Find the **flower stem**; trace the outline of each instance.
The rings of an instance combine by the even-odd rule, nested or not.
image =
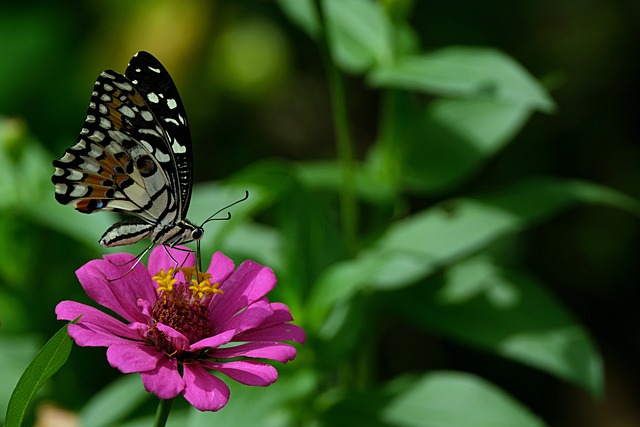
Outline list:
[[[323,4],[323,0],[314,0],[321,31],[319,42],[325,61],[331,98],[333,124],[336,137],[337,153],[341,169],[342,183],[340,190],[341,217],[344,240],[349,257],[354,256],[356,251],[357,217],[357,206],[355,196],[354,150],[349,125],[343,77],[332,60],[329,39],[330,35],[327,28]]]
[[[173,399],[160,399],[155,418],[154,423],[154,427],[164,427],[165,425],[172,407]]]

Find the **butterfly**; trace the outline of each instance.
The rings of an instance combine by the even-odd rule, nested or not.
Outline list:
[[[152,241],[147,250],[159,244],[174,246],[192,241],[199,241],[203,235],[203,225],[224,209],[217,212],[201,225],[195,225],[186,219],[191,197],[193,182],[193,159],[191,139],[185,110],[173,80],[160,62],[148,52],[140,51],[132,57],[123,75],[112,70],[106,70],[99,75],[93,89],[85,122],[75,145],[67,149],[61,158],[53,162],[55,169],[52,181],[55,185],[55,198],[59,203],[72,206],[81,213],[108,212],[119,212],[135,218],[116,223],[105,231],[98,243],[105,247],[129,245],[148,237]]]

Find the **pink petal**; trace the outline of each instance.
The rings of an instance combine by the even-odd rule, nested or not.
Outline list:
[[[276,283],[276,279],[272,270],[253,261],[245,261],[234,271],[228,279],[221,284],[220,288],[224,293],[221,298],[219,295],[210,306],[210,319],[216,324],[221,324],[242,309],[250,305],[261,298],[274,288]]]
[[[199,364],[183,364],[184,371],[183,375],[186,386],[184,393],[184,398],[188,401],[197,409],[201,411],[217,411],[224,407],[228,401],[230,393],[229,389],[224,382],[210,373]]]
[[[271,303],[271,307],[273,314],[271,318],[261,326],[265,327],[273,325],[280,323],[284,323],[293,321],[293,317],[291,314],[289,309],[284,303],[275,302]]]
[[[211,337],[206,338],[192,344],[189,348],[190,351],[194,351],[203,349],[208,348],[215,348],[221,345],[229,343],[235,335],[235,331],[231,330],[230,331],[226,331]]]
[[[242,333],[235,336],[233,341],[239,342],[244,341],[292,341],[302,343],[306,340],[306,335],[303,329],[296,325],[285,323],[263,328],[254,329]]]
[[[269,364],[253,361],[236,361],[223,363],[209,362],[202,363],[208,368],[221,372],[238,382],[242,384],[253,386],[267,386],[276,381],[278,377],[277,370]]]
[[[188,248],[184,246],[178,246],[175,248],[160,245],[153,249],[149,257],[148,266],[148,270],[152,276],[158,273],[161,269],[168,273],[169,268],[190,267],[195,265],[195,257],[193,252]],[[177,279],[180,281],[184,281],[184,277],[181,272]]]
[[[216,359],[227,359],[239,357],[247,357],[269,359],[285,363],[294,359],[296,355],[296,349],[291,345],[283,343],[258,342],[239,345],[232,347],[218,348],[208,353],[209,356]]]
[[[144,323],[137,322],[133,322],[127,326],[128,329],[140,339],[146,340],[146,337],[149,330],[150,329],[148,324]]]
[[[123,373],[142,372],[154,370],[158,364],[160,360],[165,358],[163,353],[152,347],[139,343],[133,343],[129,344],[116,344],[109,347],[107,351],[107,358],[111,366],[118,369]]]
[[[215,327],[215,331],[234,330],[238,333],[260,326],[273,315],[269,302],[265,299],[262,299],[251,305],[244,310]],[[224,299],[225,295],[224,295],[217,296]]]
[[[147,317],[152,317],[152,311],[154,304],[151,302],[146,300],[140,299],[137,302],[138,307],[139,307],[142,314]]]
[[[97,347],[107,347],[116,344],[127,344],[135,342],[124,338],[119,337],[109,332],[106,332],[95,325],[79,324],[72,324],[68,326],[68,333],[78,346]]]
[[[160,399],[169,399],[173,398],[183,391],[185,387],[185,382],[178,371],[176,360],[168,358],[162,358],[155,369],[141,373],[141,377],[146,391],[154,394]]]
[[[189,340],[183,334],[168,326],[158,322],[157,327],[160,331],[164,333],[171,343],[174,349],[179,350],[186,350],[189,346]]]
[[[105,255],[103,260],[92,260],[76,271],[77,276],[88,296],[101,305],[110,309],[129,321],[144,321],[144,317],[137,306],[137,300],[141,298],[151,302],[157,299],[154,286],[146,269],[142,263],[138,263],[131,269],[136,261],[132,255],[122,253],[120,254]],[[116,281],[112,279],[122,277]]]
[[[92,330],[99,330],[103,333],[111,334],[117,336],[134,339],[140,339],[140,335],[135,331],[130,330],[124,323],[90,306],[71,301],[62,301],[56,307],[57,319],[72,320],[80,316],[78,323],[80,325],[85,325]],[[92,344],[86,344],[84,345],[95,346]],[[89,325],[99,326],[97,328]]]
[[[215,282],[221,283],[227,279],[231,274],[235,267],[234,262],[219,251],[213,254],[211,262],[207,271],[208,273],[212,274],[211,283],[217,283]]]

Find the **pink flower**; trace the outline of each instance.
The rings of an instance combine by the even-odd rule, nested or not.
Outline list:
[[[221,253],[214,254],[209,269],[204,273],[195,270],[193,253],[183,250],[157,247],[150,253],[148,269],[140,262],[129,272],[135,260],[132,255],[123,253],[104,256],[102,260],[91,260],[75,273],[89,297],[122,317],[125,323],[92,307],[72,301],[63,301],[56,306],[57,319],[71,320],[81,316],[77,324],[68,325],[69,334],[79,346],[106,346],[108,362],[123,373],[140,372],[145,389],[161,399],[169,399],[181,394],[200,411],[217,411],[227,403],[230,393],[226,384],[209,371],[218,371],[243,384],[257,386],[266,386],[278,380],[275,367],[257,359],[269,359],[285,363],[295,358],[296,348],[282,341],[305,342],[305,333],[301,328],[290,323],[293,319],[286,304],[268,302],[266,295],[277,284],[273,270],[252,261],[245,261],[236,270],[232,261]]]

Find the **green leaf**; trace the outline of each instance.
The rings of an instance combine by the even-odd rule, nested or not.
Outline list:
[[[496,386],[474,375],[458,372],[441,371],[425,375],[411,388],[393,400],[383,411],[382,418],[394,426],[413,427],[539,427],[546,425],[522,405]]]
[[[282,253],[277,256],[281,261],[282,271],[281,279],[290,283],[297,289],[296,294],[302,289],[307,289],[307,284],[315,280],[320,271],[340,258],[344,252],[344,247],[333,218],[334,212],[330,208],[333,196],[327,201],[326,196],[309,190],[298,178],[298,168],[291,164],[273,161],[264,161],[249,167],[234,177],[234,184],[246,183],[263,191],[265,195],[264,200],[268,203],[273,202],[279,236],[279,247]],[[287,287],[280,287],[276,292],[285,291]]]
[[[296,175],[306,187],[317,190],[330,190],[338,193],[343,181],[342,173],[340,165],[334,161],[315,161],[298,164],[295,170]],[[395,190],[389,182],[381,178],[379,173],[375,173],[369,169],[356,164],[354,170],[355,189],[357,194],[361,199],[374,203],[388,203],[394,199],[395,195]]]
[[[21,373],[25,370],[29,362],[37,352],[40,346],[39,340],[36,337],[25,334],[8,334],[4,331],[0,338],[0,367],[0,402],[0,424],[2,424],[3,418],[7,408],[7,404],[15,387],[19,380]],[[4,304],[0,303],[0,313],[2,313],[2,321],[5,325],[13,323],[11,318],[6,317],[4,308]],[[13,308],[19,310],[19,304],[13,299]],[[0,301],[6,303],[4,294],[0,294]]]
[[[8,405],[5,421],[7,427],[20,426],[22,422],[29,404],[36,393],[45,382],[52,376],[66,363],[72,347],[72,341],[67,332],[68,323],[60,329],[45,345],[39,352],[24,372],[15,388]]]
[[[522,104],[516,105],[497,100],[483,99],[441,99],[432,103],[427,113],[433,121],[449,128],[462,139],[469,143],[472,147],[483,155],[493,154],[515,135],[529,117],[529,110]]]
[[[518,63],[508,56],[494,49],[474,47],[457,46],[445,48],[429,53],[404,57],[393,63],[388,63],[376,68],[369,76],[369,82],[374,86],[422,91],[443,96],[501,100],[513,104],[545,112],[552,112],[555,106],[545,89]]]
[[[312,0],[278,0],[278,3],[289,19],[300,27],[310,36],[314,38],[318,36],[320,30],[315,7]]]
[[[81,425],[85,427],[99,427],[115,425],[131,413],[147,399],[152,396],[144,390],[140,377],[137,375],[125,375],[115,381],[95,395],[91,399],[84,407],[80,413]]]
[[[275,198],[280,197],[290,191],[292,187],[298,185],[293,168],[291,163],[278,160],[269,159],[256,162],[232,176],[230,183],[236,186],[241,187],[256,188],[260,189],[261,205],[270,204]],[[253,193],[250,197],[253,198]]]
[[[118,221],[118,216],[108,212],[101,212],[97,214],[86,215],[76,211],[71,206],[58,204],[54,197],[54,190],[48,179],[49,185],[46,186],[52,191],[50,193],[43,196],[40,200],[39,204],[28,203],[20,204],[23,208],[27,209],[29,218],[43,226],[56,231],[73,239],[96,251],[103,251],[108,252],[108,249],[102,249],[98,244],[101,235],[111,226]]]
[[[425,106],[420,104],[406,93],[391,91],[385,96],[381,133],[377,143],[369,154],[366,166],[388,185],[403,185],[425,192],[441,192],[459,183],[476,171],[488,158],[502,149],[524,125],[532,112],[527,108],[500,100],[486,99],[438,99]]]
[[[486,256],[475,256],[446,270],[444,283],[440,285],[431,281],[428,285],[412,288],[406,296],[391,296],[399,313],[409,317],[417,323],[460,341],[498,354],[550,373],[584,388],[596,396],[602,392],[603,382],[602,360],[588,334],[561,303],[545,289],[544,285],[525,273],[504,269],[495,265]]]
[[[316,398],[316,406],[322,407],[329,407],[320,413],[320,425],[327,426],[356,426],[379,427],[392,427],[394,424],[383,421],[380,416],[386,405],[390,402],[392,398],[415,383],[415,379],[408,376],[401,376],[394,379],[383,387],[363,387],[356,389],[334,389]]]
[[[331,306],[352,297],[362,289],[394,289],[407,286],[431,274],[437,269],[446,267],[488,247],[499,239],[524,230],[532,225],[577,203],[596,203],[628,211],[640,217],[640,203],[614,190],[591,183],[540,178],[524,181],[508,187],[501,191],[474,198],[463,198],[445,202],[396,222],[389,229],[372,247],[360,253],[357,258],[332,265],[316,282],[310,302],[310,311],[321,318]]]
[[[366,0],[325,0],[330,47],[334,62],[347,71],[359,73],[374,65],[387,64],[392,61],[392,47],[391,38],[392,30],[391,23],[382,7],[381,2]]]
[[[275,270],[279,270],[283,268],[282,241],[282,236],[281,232],[274,228],[261,224],[249,222],[244,222],[231,230],[226,239],[223,245],[224,250],[241,255],[246,258],[254,260]]]
[[[297,425],[294,415],[297,411],[296,404],[314,391],[317,385],[317,379],[316,374],[309,371],[300,371],[295,373],[287,371],[282,374],[279,380],[267,388],[259,387],[247,387],[234,381],[225,381],[229,387],[233,396],[222,410],[215,413],[198,411],[192,408],[188,421],[185,425],[193,427],[224,426],[230,427],[261,426],[282,427]]]
[[[381,2],[368,0],[323,0],[324,11],[326,16],[329,43],[333,61],[344,70],[354,73],[360,73],[375,65],[390,63],[393,57],[391,36],[393,32],[392,24],[384,10]],[[313,1],[307,0],[279,0],[279,4],[289,18],[313,38],[317,38],[320,33],[320,26]],[[411,35],[408,29],[403,29],[402,33],[404,44],[409,44]]]
[[[36,261],[34,255],[34,246],[39,244],[40,237],[33,234],[33,223],[24,220],[23,216],[19,215],[15,215],[10,212],[3,212],[0,216],[0,276],[7,288],[13,287],[15,292],[16,287],[22,287],[25,280],[24,271],[28,270]],[[7,308],[10,313],[14,313],[22,307],[11,302]],[[7,311],[0,308],[0,312],[6,322]],[[8,298],[14,300],[17,295]],[[22,322],[17,322],[16,325],[25,324]],[[4,291],[0,288],[0,294]],[[19,240],[20,244],[16,245]]]

